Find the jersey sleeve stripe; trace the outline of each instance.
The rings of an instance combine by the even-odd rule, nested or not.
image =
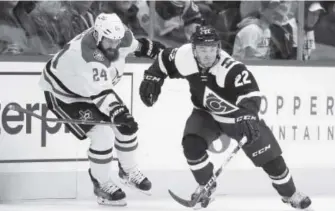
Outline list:
[[[50,85],[54,93],[55,93],[62,96],[72,98],[79,98],[75,96],[74,95],[65,93],[57,89],[51,81],[51,80],[47,75],[45,71],[45,69],[43,75],[45,81]]]
[[[244,95],[240,95],[237,99],[235,104],[238,105],[243,99],[253,97],[261,97],[262,95],[260,91],[254,91],[250,92]]]
[[[108,90],[104,90],[101,92],[99,94],[90,96],[90,97],[92,100],[96,100],[96,99],[101,97],[105,95],[111,94],[115,94],[114,90],[110,89],[106,89]]]
[[[163,72],[171,78],[183,78],[176,65],[176,56],[178,49],[176,48],[166,48],[168,49],[164,49],[159,55],[158,62],[159,60],[159,66],[162,70],[162,72]]]
[[[168,73],[163,61],[162,58],[163,51],[161,51],[158,56],[158,62],[160,70],[165,74],[168,75]]]
[[[103,103],[107,96],[108,95],[105,95],[101,97],[102,98],[98,100],[98,99],[97,97],[95,101],[97,101],[96,104],[97,107],[99,108]]]

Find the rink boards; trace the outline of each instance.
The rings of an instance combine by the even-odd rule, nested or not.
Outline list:
[[[8,104],[15,103],[44,116],[55,117],[45,107],[43,95],[37,84],[43,67],[43,63],[0,62],[0,113],[0,199],[68,198],[81,198],[92,197],[91,185],[86,173],[88,165],[86,154],[89,144],[89,140],[77,141],[61,124],[47,123],[8,110]],[[250,66],[264,95],[260,114],[272,129],[283,149],[285,158],[295,176],[296,183],[303,189],[313,194],[335,194],[335,157],[333,153],[335,149],[334,106],[335,91],[333,83],[335,76],[334,69],[328,67]],[[127,64],[124,78],[117,86],[116,90],[131,110],[140,126],[138,138],[139,142],[138,162],[154,183],[154,196],[160,197],[167,196],[167,188],[171,188],[182,194],[187,194],[194,189],[195,184],[182,153],[181,141],[184,124],[192,109],[187,81],[166,79],[159,100],[153,108],[146,108],[139,98],[138,88],[143,76],[143,72],[150,64]],[[220,181],[219,194],[274,194],[268,179],[260,169],[255,169],[249,160],[241,153],[230,163]],[[229,150],[222,154],[212,153],[214,162],[217,166],[235,143],[232,140]],[[217,141],[218,147],[221,141]]]

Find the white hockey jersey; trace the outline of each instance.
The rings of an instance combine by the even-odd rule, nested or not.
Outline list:
[[[72,40],[48,62],[41,76],[39,84],[42,90],[50,92],[58,99],[66,103],[82,102],[93,103],[104,113],[109,115],[108,105],[112,102],[118,101],[118,97],[114,93],[113,88],[120,80],[123,74],[126,56],[130,53],[134,52],[138,46],[138,42],[134,37],[131,31],[127,29],[119,50],[119,57],[116,61],[110,62],[96,46],[96,41],[93,36],[93,27],[76,36],[73,40]]]

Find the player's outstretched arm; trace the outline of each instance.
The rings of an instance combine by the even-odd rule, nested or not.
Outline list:
[[[157,100],[161,92],[161,88],[167,75],[160,70],[159,65],[158,59],[156,59],[154,63],[144,72],[144,76],[142,81],[140,85],[140,91],[139,89],[141,99],[144,104],[149,107],[153,106],[154,104]]]
[[[136,57],[147,57],[152,59],[156,58],[160,51],[166,48],[163,44],[157,41],[154,41],[147,38],[140,38],[136,40],[138,41],[138,47],[134,53]]]
[[[241,136],[246,136],[248,140],[248,143],[255,141],[259,138],[260,134],[259,129],[259,120],[258,113],[260,108],[261,100],[261,96],[258,85],[253,75],[247,68],[244,64],[238,64],[233,67],[234,69],[230,70],[227,76],[226,81],[227,86],[231,87],[236,97],[236,104],[240,109],[238,110],[239,114],[236,119],[237,129]]]
[[[143,80],[140,86],[140,95],[143,103],[149,107],[152,106],[156,102],[161,91],[161,87],[166,77],[173,78],[185,78],[179,71],[175,63],[176,52],[178,51],[178,48],[166,48],[159,53],[156,59],[153,64],[149,68],[149,69],[145,71]]]

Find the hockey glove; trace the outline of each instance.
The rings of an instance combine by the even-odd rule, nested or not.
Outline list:
[[[140,96],[142,101],[146,106],[151,107],[157,100],[161,92],[161,86],[163,85],[164,81],[165,78],[161,75],[153,73],[154,72],[145,71],[144,75],[144,79],[142,81],[140,85]]]
[[[112,110],[110,112],[111,121],[115,124],[119,125],[123,125],[127,126],[136,132],[138,129],[138,125],[135,121],[131,114],[130,114],[128,109],[124,105],[117,103],[113,103],[116,104],[112,106]]]
[[[139,49],[134,52],[135,56],[138,57],[148,57],[152,59],[156,58],[156,57],[159,53],[161,50],[165,49],[165,46],[159,42],[155,41],[152,41],[146,38],[139,38],[138,41],[140,46]]]
[[[246,136],[248,141],[247,144],[248,145],[249,145],[256,141],[260,138],[259,121],[258,117],[257,117],[253,115],[244,115],[237,118],[236,119],[236,124],[238,136]]]

